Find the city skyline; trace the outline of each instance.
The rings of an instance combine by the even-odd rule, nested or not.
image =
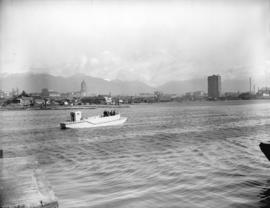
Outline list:
[[[47,73],[54,75],[70,76],[77,73],[82,73],[90,76],[102,78],[106,80],[141,81],[153,87],[172,81],[179,81],[197,79],[213,74],[221,74],[224,79],[232,80],[253,78],[255,82],[265,86],[270,78],[270,61],[269,14],[268,16],[269,6],[267,1],[215,1],[211,0],[203,4],[196,1],[158,1],[154,2],[142,1],[125,3],[121,1],[60,1],[32,1],[28,0],[18,1],[1,1],[1,44],[0,73],[20,73],[24,72]],[[20,24],[23,18],[25,24]]]
[[[137,82],[116,80],[108,81],[104,79],[89,76],[82,74],[78,74],[69,77],[61,76],[55,76],[48,74],[43,74],[26,73],[22,74],[13,74],[2,77],[0,75],[0,90],[9,91],[13,89],[19,88],[28,92],[37,92],[44,88],[61,92],[79,91],[81,93],[87,91],[83,89],[88,88],[90,93],[102,93],[102,94],[110,92],[117,93],[126,92],[123,94],[129,94],[151,92],[158,90],[163,91],[166,93],[179,94],[184,94],[187,92],[202,91],[207,92],[209,89],[209,77],[216,76],[216,75],[207,74],[206,78],[195,79],[186,81],[172,81],[156,87],[152,87],[143,82],[135,81]],[[222,89],[218,90],[222,93],[241,92],[249,92],[252,87],[252,92],[255,92],[262,88],[269,86],[270,85],[256,85],[256,84],[251,76],[247,79],[229,80],[223,79],[222,75],[217,74],[217,76],[222,77]],[[77,89],[79,85],[81,89]]]

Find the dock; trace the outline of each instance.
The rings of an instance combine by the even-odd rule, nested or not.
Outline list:
[[[42,172],[38,167],[38,163],[33,158],[29,157],[18,157],[14,158],[0,158],[0,207],[3,208],[58,208],[58,202],[54,193],[50,185],[46,179]]]

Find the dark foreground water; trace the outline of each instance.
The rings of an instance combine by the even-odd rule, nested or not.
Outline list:
[[[52,186],[59,201],[60,207],[66,208],[73,207],[154,207],[183,207],[187,208],[212,207],[270,207],[270,163],[259,150],[258,143],[270,140],[270,102],[254,101],[245,102],[241,101],[234,102],[224,102],[180,104],[139,105],[121,110],[122,115],[128,117],[127,123],[123,126],[92,129],[70,130],[61,130],[58,126],[59,122],[65,120],[69,112],[64,110],[54,111],[12,111],[0,112],[0,136],[3,148],[7,157],[22,156],[32,156],[36,158]],[[103,109],[82,111],[88,116],[99,114]]]

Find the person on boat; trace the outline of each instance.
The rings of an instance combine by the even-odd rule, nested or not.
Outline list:
[[[110,114],[110,116],[113,116],[113,111],[111,109]]]

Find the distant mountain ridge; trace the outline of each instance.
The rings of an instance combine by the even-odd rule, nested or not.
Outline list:
[[[0,76],[0,89],[11,91],[14,88],[19,88],[19,90],[24,90],[27,92],[41,92],[42,88],[47,88],[50,90],[54,90],[60,92],[71,92],[80,91],[81,83],[83,79],[86,83],[88,93],[103,94],[107,94],[111,93],[114,94],[133,95],[138,94],[142,92],[153,92],[155,89],[149,86],[144,83],[135,81],[131,82],[120,81],[120,80],[107,81],[103,79],[89,76],[81,74],[77,74],[69,77],[56,76],[48,74],[21,73],[23,74],[13,74],[2,76]]]
[[[20,74],[0,74],[0,89],[10,91],[14,88],[19,88],[19,90],[24,90],[27,92],[41,92],[41,89],[46,88],[60,92],[71,92],[80,91],[80,88],[82,80],[85,80],[87,87],[88,93],[99,94],[107,94],[111,93],[115,95],[117,94],[126,95],[135,95],[141,93],[152,93],[156,90],[163,91],[161,92],[180,95],[186,92],[198,91],[202,91],[207,92],[207,79],[197,79],[181,81],[174,81],[168,82],[155,88],[148,85],[142,82],[136,81],[127,81],[115,80],[109,81],[99,78],[97,78],[82,74],[78,74],[68,77],[60,76],[56,76],[48,74],[22,73]],[[247,80],[222,80],[222,92],[237,91],[244,92],[249,90],[249,84]]]
[[[168,82],[158,87],[159,90],[165,93],[172,93],[183,94],[187,92],[199,91],[203,91],[205,92],[207,91],[206,86],[207,88],[207,81],[202,79],[195,79],[193,80],[175,81]]]

